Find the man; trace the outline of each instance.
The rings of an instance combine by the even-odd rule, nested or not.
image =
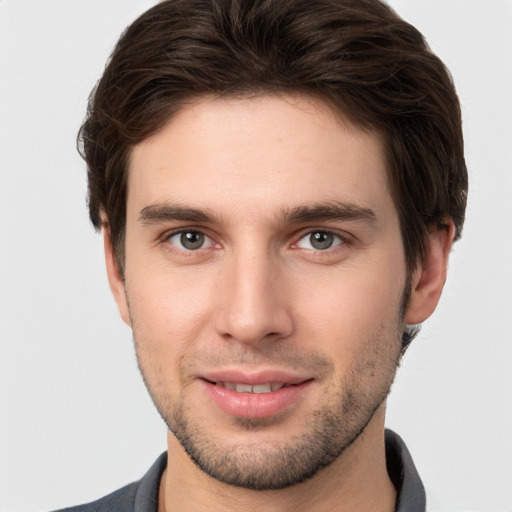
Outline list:
[[[109,282],[122,317],[133,330],[138,362],[149,393],[168,428],[168,450],[142,479],[94,503],[73,510],[165,511],[214,510],[425,511],[424,489],[406,447],[397,435],[384,429],[385,403],[399,361],[421,323],[435,310],[444,284],[449,251],[462,229],[467,188],[459,105],[450,77],[441,62],[428,49],[421,35],[378,0],[257,1],[229,0],[170,0],[156,5],[132,24],[121,38],[91,100],[81,139],[88,168],[90,217],[103,234]]]

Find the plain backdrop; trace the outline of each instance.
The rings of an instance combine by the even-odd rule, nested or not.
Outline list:
[[[154,2],[145,0],[0,0],[0,511],[5,512],[40,511],[93,500],[141,476],[165,447],[165,428],[148,397],[136,367],[130,330],[122,324],[110,295],[104,271],[101,240],[88,223],[85,200],[85,168],[75,149],[75,135],[85,113],[86,100],[121,30]],[[454,248],[443,300],[404,359],[389,401],[388,426],[400,433],[408,445],[430,495],[431,510],[512,511],[512,342],[509,325],[512,317],[512,0],[393,0],[390,5],[425,34],[431,46],[452,71],[462,103],[470,182],[469,206],[463,239]]]

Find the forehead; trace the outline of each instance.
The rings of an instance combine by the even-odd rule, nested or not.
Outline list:
[[[225,211],[227,215],[243,212],[245,216],[268,213],[312,203],[340,201],[389,212],[393,207],[387,183],[385,152],[379,134],[356,127],[341,114],[319,99],[303,96],[261,96],[254,98],[200,99],[183,107],[162,130],[133,149],[129,169],[127,210],[130,217],[151,204],[176,202],[216,211]]]

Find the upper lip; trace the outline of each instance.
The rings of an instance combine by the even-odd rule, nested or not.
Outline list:
[[[236,369],[223,369],[221,370],[215,370],[204,372],[197,376],[200,378],[214,383],[219,382],[230,382],[255,386],[256,385],[271,383],[279,383],[292,385],[301,383],[311,379],[311,377],[284,370],[271,369],[259,370],[255,371]]]

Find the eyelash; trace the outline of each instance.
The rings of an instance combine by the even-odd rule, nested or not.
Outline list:
[[[351,243],[348,235],[339,233],[333,229],[311,229],[302,232],[298,238],[291,244],[291,249],[301,249],[318,255],[325,254],[330,254],[334,251],[345,249]],[[183,254],[192,256],[193,254],[205,249],[219,248],[221,245],[215,242],[216,241],[202,229],[183,228],[170,232],[168,232],[161,237],[161,242],[167,245],[169,251],[177,251]],[[209,240],[208,247],[201,246],[196,249],[181,248],[170,242],[173,237],[186,235],[188,234],[196,234],[204,237],[205,241]],[[316,234],[327,235],[332,237],[333,241],[331,245],[323,249],[303,247],[299,245],[302,241]]]
[[[165,234],[162,238],[162,242],[168,246],[169,250],[174,250],[178,251],[183,254],[189,254],[191,255],[198,252],[199,250],[204,249],[212,248],[213,246],[218,245],[207,233],[200,229],[182,229],[184,228]],[[186,235],[188,234],[194,234],[198,235],[203,236],[205,241],[210,240],[209,247],[198,247],[197,250],[177,247],[175,244],[171,243],[171,239],[174,237]]]
[[[312,252],[324,253],[331,252],[337,248],[344,245],[348,243],[347,238],[336,232],[331,230],[323,229],[314,229],[302,234],[302,236],[292,245]],[[301,242],[309,240],[309,245],[312,246],[312,237],[315,235],[319,235],[326,236],[331,239],[327,241],[331,243],[328,246],[322,249],[313,247],[300,247]],[[317,240],[318,243],[322,244],[322,240]]]

